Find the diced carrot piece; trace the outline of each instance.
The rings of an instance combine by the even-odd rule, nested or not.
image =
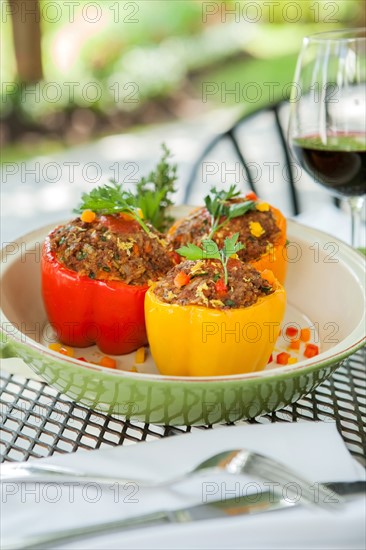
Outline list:
[[[287,326],[285,332],[286,336],[289,338],[297,338],[298,336],[299,331],[297,327],[293,326]]]
[[[289,349],[295,350],[299,350],[300,348],[300,341],[299,339],[297,340],[292,340],[289,344]]]
[[[141,364],[145,362],[145,348],[143,347],[141,347],[136,351],[135,356],[135,363],[137,364]]]
[[[99,360],[98,364],[101,366],[108,368],[115,369],[117,365],[116,362],[116,360],[108,356],[104,356]]]
[[[90,223],[94,221],[96,217],[96,215],[93,211],[89,210],[84,210],[81,215],[80,217],[83,222]]]
[[[59,349],[59,353],[60,353],[67,356],[72,357],[74,356],[74,349],[68,346],[64,346],[64,345]]]
[[[306,342],[308,342],[309,341],[311,337],[311,333],[310,328],[302,328],[300,332],[300,337],[301,341]]]
[[[62,344],[60,343],[52,343],[50,344],[49,344],[48,348],[54,351],[55,351],[59,352],[62,347]]]
[[[287,365],[290,358],[291,357],[290,354],[289,354],[285,352],[282,352],[277,355],[276,360],[277,364],[286,365]]]
[[[298,362],[298,359],[294,357],[290,357],[288,361],[288,364],[294,364]]]
[[[136,256],[140,256],[140,252],[139,248],[137,244],[134,244],[133,247],[133,252]]]
[[[250,192],[246,194],[245,197],[246,200],[251,200],[255,201],[259,198],[257,196],[254,192]]]
[[[315,356],[319,354],[319,350],[318,346],[314,344],[308,343],[306,346],[304,353],[304,356],[308,358],[314,357]]]
[[[181,271],[175,276],[174,280],[174,284],[177,288],[181,288],[182,286],[186,286],[190,281],[190,276],[182,271]]]

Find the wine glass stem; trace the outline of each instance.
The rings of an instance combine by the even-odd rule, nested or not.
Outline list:
[[[361,224],[362,226],[361,217],[361,212],[364,202],[364,197],[349,197],[348,202],[350,206],[351,212],[351,243],[354,248],[361,246]]]

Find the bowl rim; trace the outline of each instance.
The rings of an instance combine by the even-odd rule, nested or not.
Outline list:
[[[30,338],[18,329],[8,334],[3,327],[4,320],[14,326],[7,318],[0,306],[0,316],[2,324],[1,331],[6,337],[6,343],[25,346],[45,356],[80,368],[123,379],[129,379],[153,382],[206,383],[211,383],[266,380],[280,376],[302,373],[332,364],[338,363],[362,347],[366,341],[366,335],[362,328],[366,323],[365,307],[362,318],[358,324],[348,336],[327,351],[321,353],[313,359],[306,359],[294,364],[256,372],[232,375],[192,377],[188,376],[177,376],[135,372],[111,369],[85,361],[59,354]],[[321,239],[330,239],[339,246],[339,251],[349,259],[349,265],[365,271],[365,256],[342,240],[330,234],[300,223],[295,220],[288,219],[288,229],[299,232],[296,236],[301,240],[304,236],[299,233],[304,232],[308,235]],[[14,243],[34,240],[41,232],[44,236],[59,224],[66,223],[62,221],[57,224],[50,224],[43,226],[15,239]],[[1,266],[7,254],[5,245],[0,250]],[[366,292],[363,286],[364,302],[366,302]],[[341,344],[346,341],[350,343],[345,347]],[[2,277],[2,269],[1,269],[0,281]]]

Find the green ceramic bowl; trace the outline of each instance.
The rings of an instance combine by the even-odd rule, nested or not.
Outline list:
[[[139,372],[131,372],[134,360],[132,355],[119,358],[119,370],[112,370],[62,355],[47,348],[52,338],[42,303],[40,277],[40,257],[42,242],[51,227],[46,227],[22,237],[2,250],[1,301],[1,357],[20,357],[48,383],[75,401],[110,414],[119,414],[138,421],[169,425],[211,424],[223,421],[233,421],[272,412],[299,399],[325,380],[345,358],[362,346],[365,340],[365,257],[333,237],[290,221],[288,227],[290,245],[288,246],[289,270],[286,284],[288,303],[285,322],[295,322],[302,326],[310,324],[313,339],[318,341],[322,353],[311,359],[303,360],[300,355],[298,363],[288,366],[271,365],[263,372],[231,376],[196,378],[163,376],[158,374],[150,358],[138,368]],[[98,357],[98,349],[76,351],[91,361]],[[286,342],[279,341],[277,345],[280,350]]]

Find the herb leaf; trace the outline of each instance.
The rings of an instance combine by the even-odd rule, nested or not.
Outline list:
[[[217,244],[213,240],[207,239],[202,241],[202,247],[200,247],[191,243],[187,243],[187,245],[180,248],[176,250],[177,253],[184,257],[188,260],[216,259],[220,260],[221,258],[219,250]]]
[[[177,166],[169,164],[169,159],[172,155],[167,147],[164,143],[162,145],[163,153],[162,157],[155,170],[150,172],[149,176],[141,178],[136,187],[136,196],[135,205],[140,208],[145,219],[149,220],[154,227],[160,231],[164,231],[173,219],[166,215],[166,209],[173,204],[171,196],[175,191],[174,185],[177,179]]]
[[[220,250],[215,242],[209,238],[202,241],[202,248],[189,242],[187,245],[176,250],[177,253],[189,260],[216,259],[221,261],[224,272],[224,279],[226,286],[228,283],[228,277],[227,266],[229,259],[239,251],[244,248],[243,244],[237,241],[240,233],[236,233],[231,237],[227,237],[224,242],[224,247]]]
[[[170,195],[175,191],[174,184],[177,178],[177,165],[169,165],[170,150],[162,143],[163,155],[155,170],[146,177],[142,177],[136,186],[136,194],[123,189],[121,184],[113,181],[109,184],[97,187],[88,193],[83,193],[80,206],[73,211],[80,214],[84,210],[89,209],[98,214],[111,214],[123,212],[128,213],[148,232],[150,231],[143,220],[148,220],[158,231],[163,231],[172,220],[166,214],[166,208],[173,204]]]
[[[77,213],[81,214],[84,210],[89,209],[96,213],[102,214],[127,213],[131,215],[141,226],[147,233],[151,232],[144,222],[140,214],[139,210],[135,205],[135,196],[129,191],[123,190],[121,185],[115,182],[102,186],[98,186],[88,193],[83,193],[81,199],[81,203],[78,208],[73,211]]]
[[[237,241],[239,237],[239,232],[236,233],[230,237],[226,237],[224,243],[224,247],[223,252],[226,258],[228,258],[228,259],[244,248],[243,244]]]
[[[177,253],[184,257],[188,260],[199,260],[203,258],[203,250],[199,247],[191,243],[188,243],[188,244],[176,250]]]
[[[240,192],[236,190],[236,186],[232,185],[227,191],[223,190],[218,191],[215,187],[211,187],[210,194],[204,198],[206,208],[211,215],[212,225],[209,235],[209,239],[213,237],[217,230],[223,227],[232,219],[243,215],[250,210],[255,210],[255,201],[244,201],[240,203],[229,204],[229,200],[239,196]],[[224,217],[226,218],[220,225],[220,219]]]
[[[241,203],[235,203],[229,206],[229,210],[228,215],[229,219],[232,219],[243,215],[249,211],[255,209],[255,201],[245,201]]]
[[[88,193],[83,193],[81,199],[81,205],[73,212],[80,213],[86,209],[103,214],[108,214],[122,212],[133,206],[133,196],[128,196],[127,192],[123,191],[121,185],[111,181],[111,184],[107,184],[103,186],[98,186]]]

